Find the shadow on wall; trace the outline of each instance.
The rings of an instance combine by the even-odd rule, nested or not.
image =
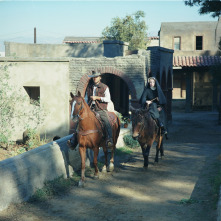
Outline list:
[[[103,56],[103,44],[82,44],[75,43],[71,44],[67,44],[69,45],[71,49],[67,50],[66,51],[67,56],[70,57],[83,58],[94,57],[98,57]]]

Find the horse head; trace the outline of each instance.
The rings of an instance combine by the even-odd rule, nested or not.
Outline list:
[[[71,108],[71,118],[73,121],[75,117],[78,117],[79,118],[83,109],[84,105],[84,98],[82,97],[80,92],[78,90],[78,93],[75,97],[72,92],[70,94],[71,98],[72,98],[70,102]]]
[[[133,139],[137,140],[139,138],[144,127],[145,119],[145,115],[147,112],[147,110],[141,109],[136,109],[132,107],[130,107],[130,110],[132,114],[132,135]]]

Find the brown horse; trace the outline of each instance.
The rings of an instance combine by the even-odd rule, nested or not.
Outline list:
[[[120,130],[120,121],[118,117],[112,112],[108,112],[109,119],[112,127],[113,137],[113,141],[114,145],[111,149],[111,154],[110,163],[108,166],[108,150],[106,146],[105,133],[102,128],[103,128],[100,122],[96,117],[96,113],[92,111],[82,96],[79,91],[77,96],[75,96],[71,93],[72,100],[71,101],[71,105],[72,109],[71,113],[71,117],[77,119],[78,123],[78,129],[77,136],[79,147],[79,151],[81,158],[81,179],[79,182],[79,186],[83,186],[85,181],[85,171],[86,149],[88,148],[93,149],[94,153],[94,159],[93,161],[95,169],[94,177],[98,179],[98,172],[97,159],[99,151],[99,147],[103,147],[104,154],[105,158],[105,164],[103,170],[110,171],[114,169],[114,152],[116,148],[116,145]]]
[[[148,160],[150,149],[154,141],[157,141],[156,150],[155,162],[158,162],[158,158],[159,152],[161,153],[161,157],[164,156],[163,143],[163,135],[161,135],[161,130],[151,116],[148,110],[146,109],[138,109],[130,108],[132,113],[132,135],[134,139],[138,140],[139,143],[141,147],[143,156],[144,158],[144,169],[147,169],[148,165]]]

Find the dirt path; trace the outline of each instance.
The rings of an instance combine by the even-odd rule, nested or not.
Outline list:
[[[115,220],[170,221],[215,221],[217,215],[215,198],[212,188],[212,183],[215,183],[214,179],[220,170],[221,148],[221,126],[217,126],[217,113],[210,112],[188,113],[173,113],[173,122],[169,127],[170,131],[169,140],[165,142],[165,155],[164,159],[160,161],[158,165],[153,164],[155,152],[155,147],[151,149],[149,170],[145,172],[142,168],[143,164],[143,160],[140,149],[136,150],[127,162],[122,162],[120,166],[111,174],[101,174],[100,180],[94,180],[90,177],[87,178],[86,188],[73,187],[67,195],[56,197],[44,203],[12,205],[6,210],[0,213],[0,220],[37,221],[49,221],[53,220],[57,221],[84,220]]]

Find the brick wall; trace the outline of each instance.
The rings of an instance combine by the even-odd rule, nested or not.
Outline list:
[[[123,57],[107,58],[103,57],[98,59],[99,58],[89,58],[85,59],[79,58],[74,58],[70,60],[70,67],[69,65],[70,77],[69,75],[70,83],[69,81],[70,90],[75,94],[79,90],[83,94],[84,94],[89,80],[88,76],[92,70],[99,70],[103,74],[107,73],[115,75],[120,77],[124,80],[128,87],[131,93],[133,99],[139,99],[143,91],[144,85],[146,78],[146,74],[145,57],[138,55],[133,55],[131,56]]]

